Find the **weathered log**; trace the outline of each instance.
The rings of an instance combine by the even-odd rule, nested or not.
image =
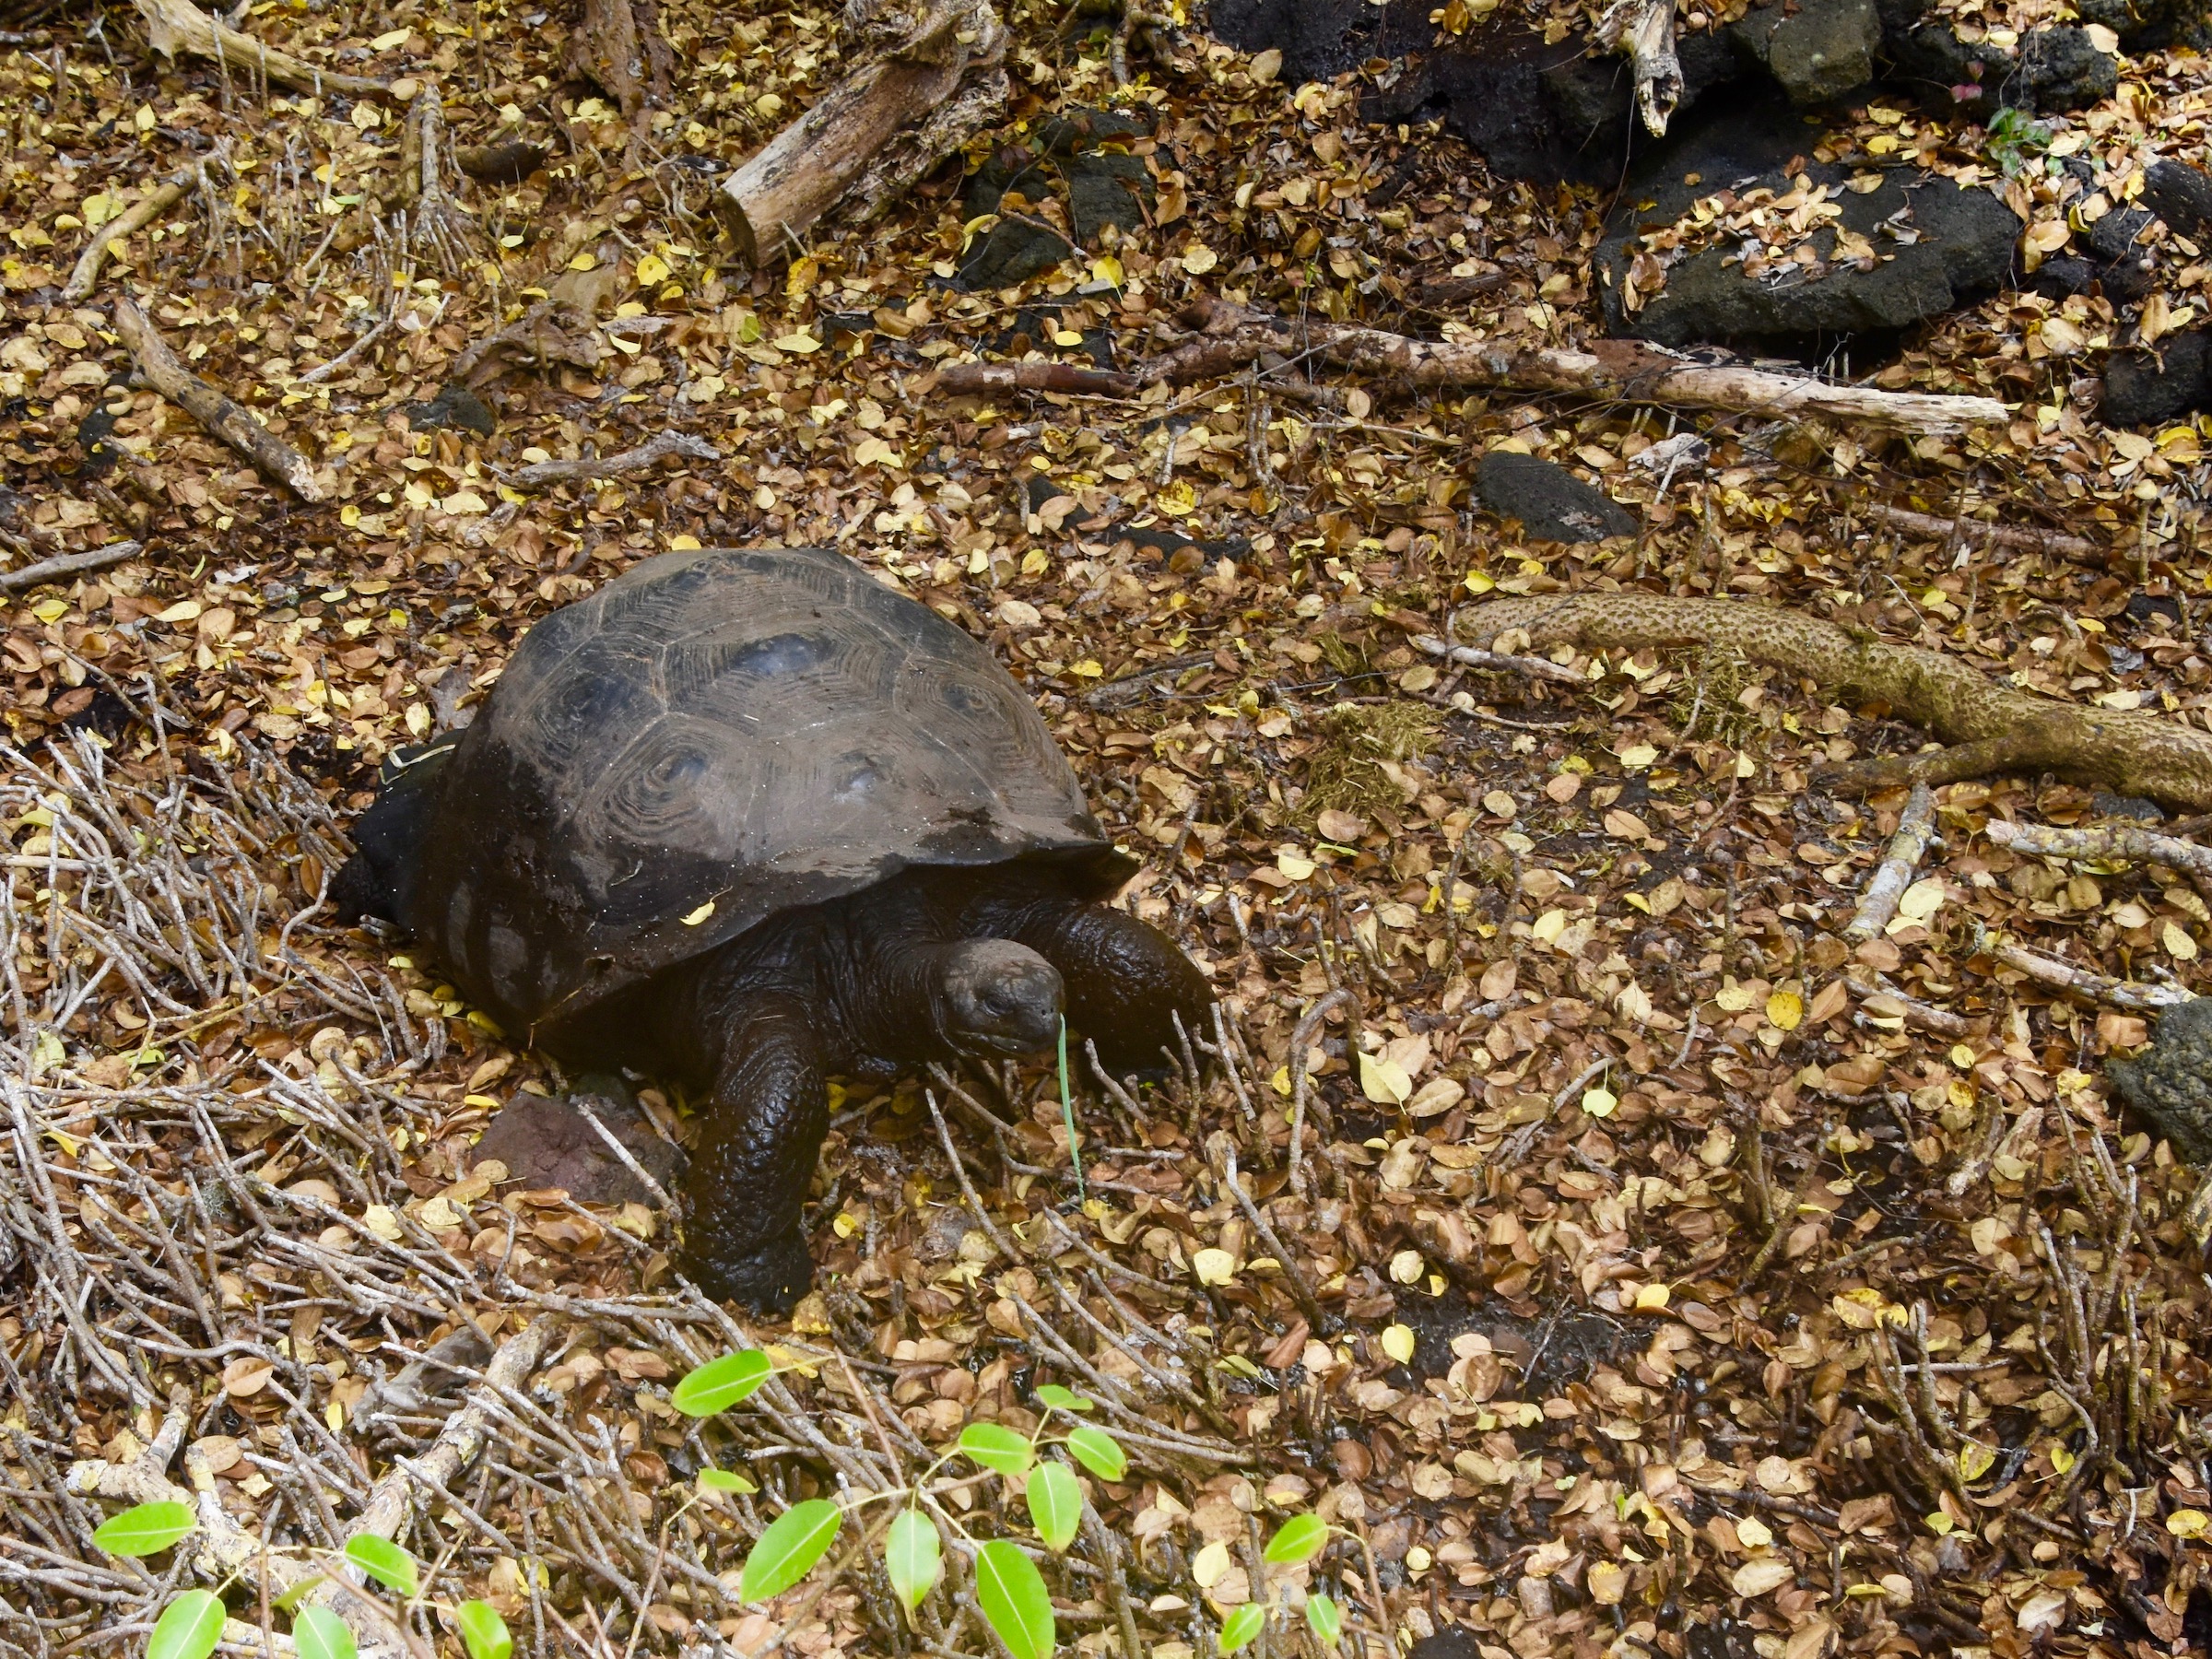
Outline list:
[[[1141,388],[1138,380],[1127,374],[1053,360],[990,363],[976,362],[947,365],[937,371],[934,388],[949,395],[1028,391],[1130,396]]]
[[[2049,528],[2000,524],[1964,516],[1948,519],[1875,501],[1860,509],[1866,518],[1887,524],[1914,537],[1941,541],[1956,538],[1983,546],[2042,554],[2093,564],[2106,564],[2112,555],[2100,544]]]
[[[1595,33],[1599,42],[1630,57],[1639,109],[1646,129],[1654,135],[1664,135],[1685,86],[1676,45],[1675,0],[1619,0],[1600,21]]]
[[[119,563],[136,556],[143,550],[143,543],[134,539],[115,542],[93,550],[58,555],[18,569],[0,572],[0,594],[21,592],[36,586]]]
[[[1848,764],[1826,773],[1836,786],[1868,789],[1917,782],[1936,784],[2008,772],[2046,772],[2194,810],[2212,808],[2212,733],[2151,711],[2118,711],[2062,701],[2000,685],[1964,663],[1935,650],[1898,644],[1791,610],[1746,601],[1685,598],[1616,592],[1484,602],[1455,614],[1450,630],[1457,641],[1495,649],[1502,636],[1525,635],[1528,641],[1617,650],[1696,646],[1717,648],[1810,679],[1829,693],[1882,704],[1951,746],[1936,751]]]
[[[987,0],[938,0],[904,38],[862,65],[725,181],[717,203],[745,258],[759,265],[797,245],[809,229],[835,207],[857,222],[871,218],[1004,107],[1006,29]]]
[[[1307,352],[1391,389],[1410,393],[1479,387],[1615,398],[1665,406],[1705,406],[1786,418],[1823,416],[1838,419],[1882,421],[1925,432],[1955,432],[1969,425],[2004,420],[2007,406],[1991,398],[1899,393],[1738,365],[1700,363],[1642,341],[1596,340],[1586,348],[1515,347],[1498,342],[1427,342],[1364,326],[1276,318],[1218,301],[1202,301],[1188,314],[1200,324],[1200,335],[1146,365],[1143,379],[1182,382],[1228,372],[1272,353],[1292,358]]]
[[[174,57],[180,51],[212,59],[266,80],[316,93],[335,92],[352,97],[384,93],[388,85],[383,81],[334,72],[273,47],[209,16],[189,0],[135,0],[147,25],[148,42],[159,55]]]

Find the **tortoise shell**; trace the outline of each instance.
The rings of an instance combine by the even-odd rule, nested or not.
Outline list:
[[[519,1037],[570,1019],[627,987],[736,937],[773,913],[855,893],[912,865],[978,866],[1023,857],[1060,861],[1074,894],[1104,898],[1135,867],[1108,841],[1029,696],[978,641],[834,551],[703,549],[655,557],[531,629],[446,765],[408,919],[470,996]]]

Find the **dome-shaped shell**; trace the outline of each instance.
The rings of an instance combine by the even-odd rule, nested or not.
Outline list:
[[[1109,894],[1135,867],[1108,842],[1036,709],[1006,670],[971,636],[833,551],[706,549],[655,557],[533,628],[446,766],[409,918],[467,993],[519,1037],[574,1016],[617,991],[735,937],[774,912],[853,893],[912,865],[976,865],[1030,856],[1063,861],[1074,892]]]

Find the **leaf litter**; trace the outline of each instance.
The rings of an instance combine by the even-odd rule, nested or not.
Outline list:
[[[1026,354],[1105,368],[1168,344],[1191,298],[1400,321],[1430,285],[1496,279],[1441,319],[1445,337],[1547,344],[1587,331],[1598,201],[1495,180],[1447,138],[1360,125],[1358,81],[1299,87],[1193,35],[1116,94],[1104,37],[1018,7],[1010,135],[1115,102],[1147,205],[1014,290],[953,286],[979,237],[956,166],[873,226],[756,274],[719,252],[712,184],[836,76],[844,24],[818,6],[756,18],[671,3],[668,100],[631,111],[569,77],[567,20],[510,5],[257,12],[250,28],[312,64],[443,87],[454,145],[535,147],[517,180],[453,179],[467,254],[417,240],[396,189],[406,103],[289,88],[62,19],[0,56],[7,125],[0,523],[14,564],[134,539],[139,554],[8,600],[7,1030],[1,1575],[26,1653],[152,1622],[158,1586],[97,1550],[75,1470],[139,1458],[173,1413],[220,1509],[271,1546],[330,1548],[468,1402],[498,1432],[462,1482],[404,1504],[399,1540],[545,1651],[981,1651],[983,1636],[944,1597],[906,1618],[865,1569],[748,1606],[736,1569],[771,1521],[809,1499],[897,1487],[975,1423],[1033,1429],[1047,1382],[1096,1397],[1130,1467],[1080,1479],[1108,1538],[1041,1563],[1068,1643],[1192,1659],[1239,1606],[1325,1590],[1368,1651],[1456,1624],[1511,1653],[2181,1652],[2206,1632],[2205,1278],[2183,1218],[2196,1176],[2123,1111],[2099,1064],[2147,1041],[2144,1018],[2069,999],[1990,950],[1995,937],[2109,976],[2193,983],[2211,918],[2194,889],[2147,866],[2017,856],[1982,833],[1995,819],[2084,824],[2133,806],[2046,780],[1956,783],[1937,792],[1938,849],[1887,927],[1855,947],[1840,937],[1906,803],[1824,795],[1819,765],[1912,748],[1917,734],[1761,667],[1560,650],[1580,688],[1431,663],[1395,623],[1474,598],[1635,585],[1784,601],[2068,699],[2206,718],[2196,431],[2100,428],[2073,376],[2121,336],[2102,300],[2006,295],[1909,340],[1883,383],[2006,395],[2018,418],[1964,440],[1709,418],[1707,460],[1678,474],[1634,465],[1675,424],[1640,409],[1316,386],[1295,366],[1144,400],[931,394],[936,365]],[[1135,1096],[1077,1076],[1086,1205],[1050,1068],[845,1087],[809,1213],[822,1287],[784,1327],[742,1324],[672,1279],[665,1214],[517,1186],[470,1147],[507,1099],[566,1088],[402,947],[333,926],[319,903],[382,759],[466,720],[535,618],[671,547],[834,544],[986,640],[1037,697],[1112,832],[1148,860],[1129,903],[1185,939],[1226,1003],[1190,1074]],[[2117,100],[2053,125],[2087,168],[2009,180],[2045,256],[2122,198],[2146,148],[2201,157],[2190,60],[2147,54]],[[132,377],[111,307],[135,295],[190,365],[312,462],[325,505],[289,500]],[[1639,510],[1640,538],[1577,548],[1526,541],[1472,505],[1471,458],[1496,447],[1548,456]],[[1854,510],[1876,500],[1943,517],[2056,521],[2115,548],[2112,570],[1895,533]],[[778,1371],[745,1406],[701,1424],[669,1392],[698,1363],[759,1345]],[[76,302],[58,294],[87,238],[170,176],[186,185]],[[1873,111],[1832,142],[1848,160],[1882,136],[1942,163],[1959,128]],[[549,1315],[561,1332],[523,1389],[473,1387],[494,1350]],[[1307,1512],[1359,1535],[1293,1567],[1261,1560],[1257,1539]],[[525,468],[603,461],[674,431],[723,455],[524,480]],[[993,1486],[968,1493],[971,1531],[1020,1540],[1029,1523]],[[1293,1190],[1285,1152],[1299,1107],[1324,1136]],[[2197,303],[2196,266],[2168,265],[2166,326]],[[1072,231],[1062,183],[1024,206]]]

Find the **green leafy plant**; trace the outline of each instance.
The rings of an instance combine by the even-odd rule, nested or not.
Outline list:
[[[1987,124],[1987,153],[2007,177],[2015,176],[2047,151],[2053,137],[2051,129],[2020,108],[2008,106],[1999,109]]]
[[[1128,1473],[1127,1453],[1110,1432],[1079,1419],[1097,1404],[1059,1384],[1045,1383],[1035,1392],[1044,1415],[1029,1435],[991,1420],[972,1422],[909,1485],[841,1500],[813,1497],[794,1504],[761,1531],[740,1569],[740,1594],[747,1602],[769,1599],[800,1583],[831,1551],[848,1514],[868,1504],[889,1501],[902,1505],[881,1534],[882,1566],[894,1594],[911,1617],[945,1577],[942,1524],[956,1534],[971,1557],[977,1607],[1013,1659],[1048,1659],[1058,1641],[1049,1589],[1030,1554],[1010,1538],[974,1539],[935,1499],[937,1478],[947,1464],[959,1458],[1010,1482],[1018,1481],[1039,1541],[1053,1555],[1068,1550],[1081,1529],[1086,1500],[1074,1465],[1044,1453],[1057,1448],[1099,1479],[1119,1480]],[[741,1350],[705,1362],[678,1381],[670,1397],[685,1412],[702,1418],[742,1402],[772,1376],[774,1365],[759,1350]],[[706,1470],[697,1479],[704,1490],[753,1489],[724,1471]]]
[[[194,1588],[171,1598],[158,1618],[146,1649],[147,1659],[207,1659],[218,1643],[227,1616],[223,1596],[236,1573],[213,1589]],[[112,1516],[93,1532],[94,1541],[111,1555],[132,1558],[154,1554],[180,1543],[196,1530],[197,1521],[189,1503],[166,1500],[139,1504]],[[290,1638],[302,1659],[356,1659],[359,1640],[345,1620],[327,1607],[299,1603],[324,1577],[315,1574],[298,1583],[273,1605],[291,1617]],[[333,1559],[351,1564],[371,1580],[411,1599],[420,1596],[423,1582],[419,1564],[403,1547],[370,1533],[352,1536]],[[513,1641],[500,1613],[487,1601],[469,1600],[449,1608],[470,1659],[512,1659]],[[737,1477],[725,1477],[740,1489],[753,1489]]]

